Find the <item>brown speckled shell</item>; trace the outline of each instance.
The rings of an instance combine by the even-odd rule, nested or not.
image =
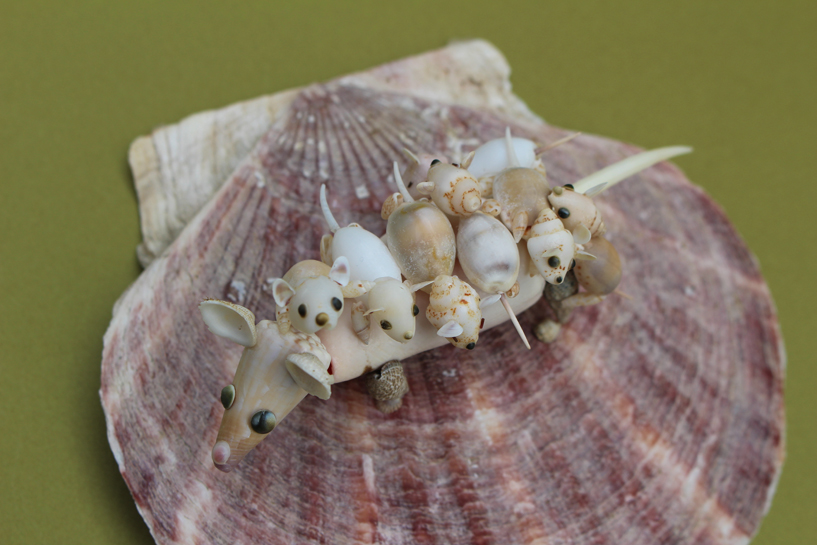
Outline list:
[[[669,163],[658,165],[595,198],[626,270],[620,288],[629,298],[611,295],[601,305],[575,310],[556,342],[526,351],[509,323],[483,333],[473,352],[446,346],[403,362],[410,389],[400,410],[387,416],[376,410],[361,380],[336,385],[328,402],[309,397],[229,475],[215,470],[209,456],[223,410],[217,393],[231,381],[241,349],[208,333],[195,308],[204,297],[231,298],[251,309],[259,319],[273,317],[276,305],[263,286],[302,258],[317,259],[320,237],[326,230],[316,202],[321,182],[329,183],[332,209],[341,225],[354,220],[382,235],[381,203],[395,188],[387,179],[394,159],[406,164],[401,148],[456,157],[455,142],[476,144],[502,135],[509,124],[514,135],[550,143],[569,132],[524,117],[335,81],[301,90],[215,196],[119,300],[105,340],[101,394],[114,455],[140,510],[158,543],[617,544],[743,544],[754,534],[770,500],[783,459],[783,348],[774,307],[756,262],[717,205]],[[584,135],[544,156],[551,185],[568,183],[638,151],[630,145]],[[544,302],[518,318],[528,332],[549,313]]]

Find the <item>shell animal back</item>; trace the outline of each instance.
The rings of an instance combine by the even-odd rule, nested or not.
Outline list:
[[[482,332],[475,351],[441,348],[403,361],[410,389],[399,411],[383,416],[368,398],[362,381],[336,385],[328,402],[309,397],[228,476],[213,468],[209,458],[222,408],[217,393],[230,382],[242,348],[212,336],[198,317],[197,303],[208,296],[235,301],[251,309],[259,319],[274,316],[274,301],[264,286],[299,260],[318,259],[319,240],[326,230],[316,202],[321,182],[328,182],[331,207],[342,226],[355,220],[379,235],[386,229],[379,215],[381,201],[395,190],[387,179],[393,160],[403,161],[401,148],[455,157],[457,143],[499,139],[508,125],[516,136],[551,143],[569,132],[523,118],[364,87],[333,82],[304,89],[214,197],[118,302],[104,345],[101,394],[112,450],[135,500],[158,543],[499,543],[644,544],[743,543],[756,531],[783,460],[783,350],[774,307],[756,262],[719,208],[669,163],[653,167],[597,199],[613,241],[628,267],[620,288],[632,298],[611,295],[599,306],[574,311],[556,343],[524,350],[510,324]],[[546,165],[553,184],[569,183],[636,151],[633,147],[585,135],[547,153]],[[550,312],[541,306],[518,317],[528,332]],[[430,56],[428,70],[441,69],[440,56]]]

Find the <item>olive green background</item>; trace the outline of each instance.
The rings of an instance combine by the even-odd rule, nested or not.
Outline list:
[[[721,203],[759,260],[777,304],[788,354],[787,403],[787,460],[772,507],[754,544],[805,544],[817,541],[817,393],[815,283],[817,277],[815,147],[817,143],[817,4],[813,2],[521,2],[505,0],[455,3],[295,2],[0,2],[0,415],[0,541],[4,543],[152,544],[108,447],[98,393],[102,340],[115,300],[140,272],[133,250],[140,238],[136,201],[126,158],[129,143],[137,136],[198,111],[348,73],[445,45],[450,39],[484,37],[500,47],[512,65],[514,90],[532,109],[553,124],[631,142],[647,148],[676,144],[694,145],[695,153],[676,160],[689,177]]]

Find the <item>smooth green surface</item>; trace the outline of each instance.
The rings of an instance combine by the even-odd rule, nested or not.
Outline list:
[[[278,5],[271,2],[1,2],[0,7],[0,380],[0,543],[152,544],[109,449],[98,396],[101,344],[114,301],[140,272],[133,250],[140,238],[136,202],[125,154],[134,137],[195,112],[347,73],[445,45],[451,38],[486,37],[509,58],[515,92],[550,123],[652,147],[675,144],[694,145],[695,153],[676,160],[692,180],[706,189],[724,208],[759,259],[778,306],[789,359],[787,385],[788,457],[774,502],[755,544],[804,544],[817,542],[817,385],[815,296],[817,222],[814,218],[817,129],[817,4],[813,2],[517,2],[507,0],[456,4],[303,2]]]

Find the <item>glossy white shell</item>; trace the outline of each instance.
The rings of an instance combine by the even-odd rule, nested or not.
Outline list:
[[[345,256],[349,261],[352,282],[359,280],[366,280],[373,281],[379,278],[388,277],[401,281],[401,273],[399,268],[388,248],[381,239],[357,224],[353,223],[335,232],[331,248],[332,257],[336,259],[341,256]]]
[[[517,279],[520,265],[519,250],[507,228],[497,219],[480,211],[460,220],[457,236],[457,245],[459,262],[469,281],[474,287],[488,294],[504,293],[511,289]]]
[[[508,156],[506,146],[506,138],[502,137],[489,141],[477,148],[473,159],[468,167],[468,171],[476,178],[481,178],[487,176],[494,176],[511,165]],[[536,145],[533,141],[521,138],[512,137],[513,147],[520,166],[528,168],[535,168],[537,160],[535,153]]]

